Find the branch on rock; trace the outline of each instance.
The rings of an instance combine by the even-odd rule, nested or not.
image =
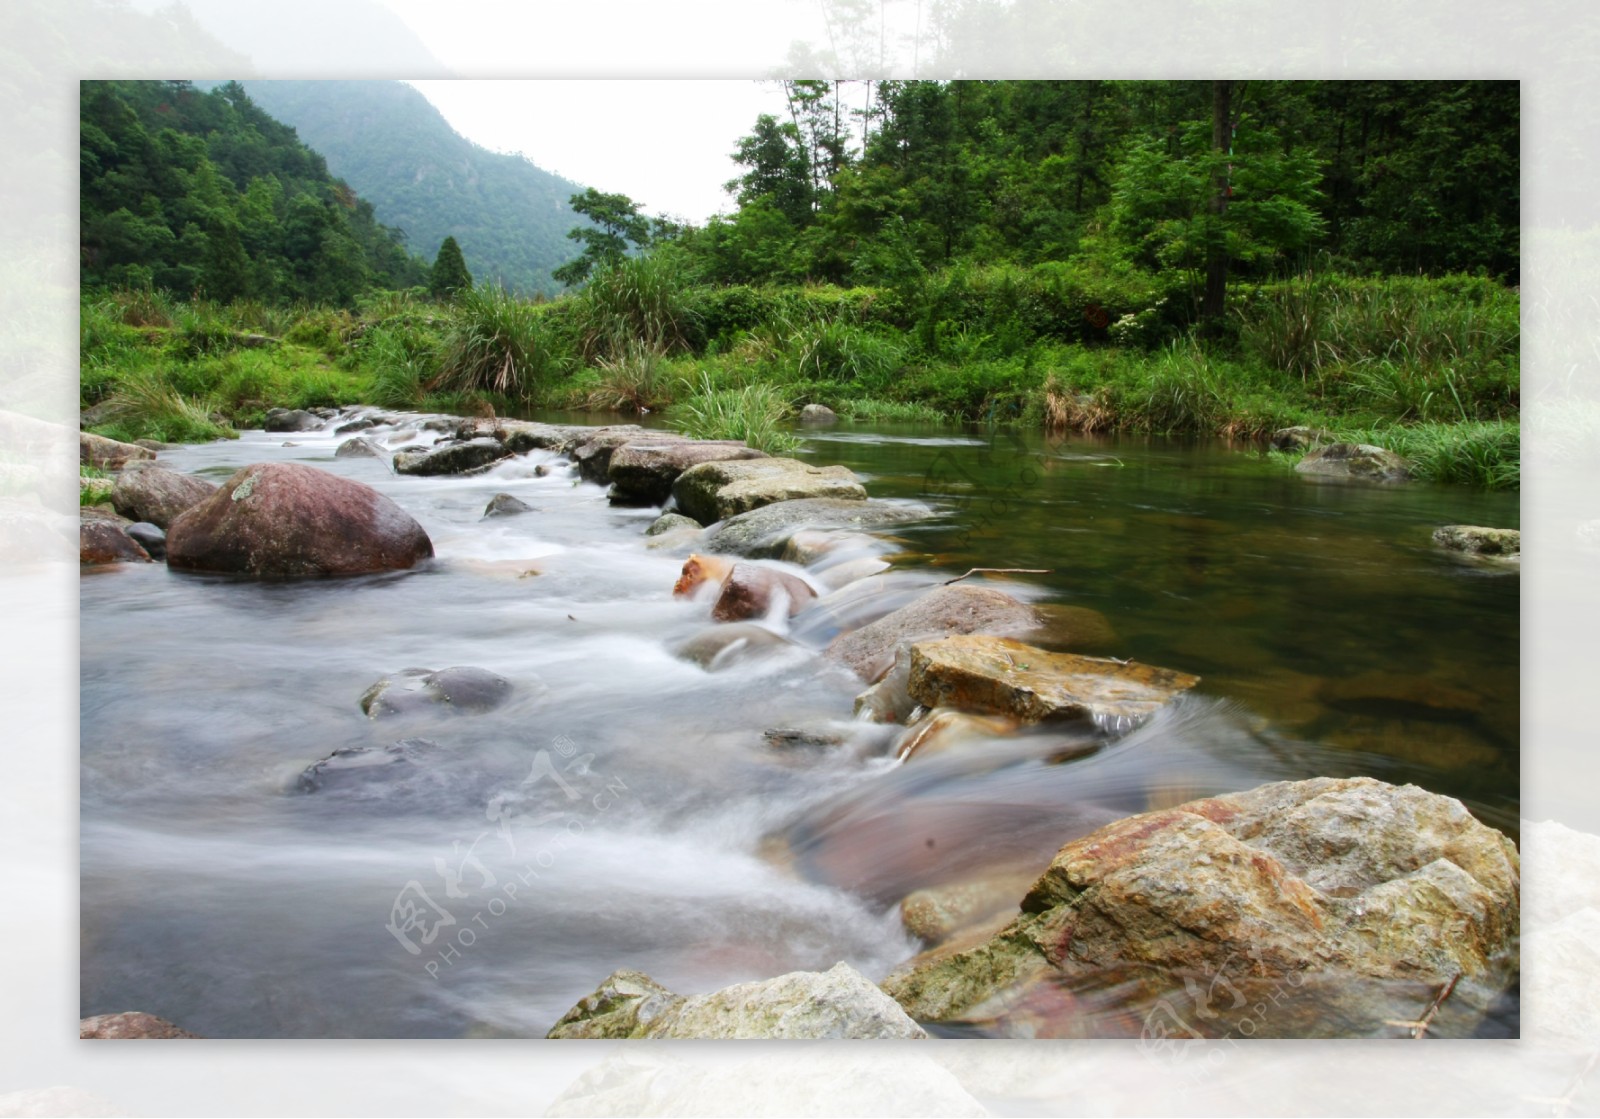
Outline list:
[[[984,573],[1019,573],[1042,574],[1053,573],[1053,569],[990,568],[979,567],[971,569],[962,575],[945,581],[942,585],[948,585],[958,582],[975,574]]]

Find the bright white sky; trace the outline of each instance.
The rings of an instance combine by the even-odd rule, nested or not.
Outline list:
[[[699,224],[716,212],[732,212],[733,200],[721,187],[743,170],[729,158],[739,138],[749,132],[759,114],[788,115],[780,83],[736,80],[580,80],[459,81],[411,81],[434,104],[457,132],[490,150],[522,153],[540,167],[602,191],[625,193],[650,214],[664,213]]]

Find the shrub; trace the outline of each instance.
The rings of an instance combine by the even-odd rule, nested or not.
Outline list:
[[[620,355],[599,360],[600,382],[585,393],[584,404],[591,409],[638,413],[656,410],[673,403],[673,379],[668,359],[662,350],[637,341],[630,341]]]
[[[657,254],[628,259],[595,272],[575,302],[579,353],[586,362],[624,354],[630,342],[663,352],[688,351],[702,336],[699,316],[687,294],[688,290],[670,257]]]

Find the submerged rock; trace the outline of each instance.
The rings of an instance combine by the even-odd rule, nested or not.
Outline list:
[[[683,471],[672,485],[672,495],[682,512],[707,525],[760,507],[795,500],[820,499],[865,501],[868,495],[852,471],[842,466],[817,467],[789,458],[765,458],[749,461],[706,462]]]
[[[1250,1036],[1383,1036],[1393,1020],[1412,1020],[1458,975],[1451,1013],[1480,1014],[1507,980],[1518,931],[1519,859],[1511,840],[1476,821],[1456,800],[1367,778],[1275,783],[1120,820],[1064,846],[1022,901],[1020,916],[982,945],[962,951],[924,954],[886,979],[883,987],[914,1017],[934,1021],[1004,1012],[1038,993],[1113,974],[1137,990],[1166,1036],[1218,1036],[1237,1032],[1248,1013]]]
[[[731,517],[714,529],[707,541],[708,550],[756,558],[778,558],[782,556],[789,540],[801,530],[842,528],[863,529],[924,519],[932,514],[926,506],[869,500],[840,500],[831,497],[777,502]]]
[[[483,514],[483,518],[511,516],[533,511],[533,507],[513,495],[501,492],[494,495],[487,504]]]
[[[309,411],[274,408],[266,412],[263,427],[267,433],[288,433],[309,431],[321,429],[323,419]]]
[[[685,470],[706,462],[763,459],[768,457],[765,452],[749,447],[742,441],[706,441],[684,440],[666,443],[643,442],[635,440],[618,447],[610,456],[607,473],[620,498],[644,504],[662,504],[671,496],[674,482]]]
[[[751,563],[736,563],[722,581],[722,591],[713,607],[712,615],[715,620],[725,622],[764,617],[775,608],[780,599],[787,599],[786,614],[792,617],[816,599],[816,593],[803,579],[784,571]]]
[[[1470,554],[1492,556],[1510,556],[1520,554],[1520,530],[1501,529],[1467,525],[1448,525],[1436,529],[1432,535],[1433,542],[1441,547]]]
[[[83,508],[80,512],[80,565],[93,566],[122,562],[151,562],[151,554],[127,533],[127,529],[131,523],[121,517]]]
[[[276,463],[251,466],[236,473],[207,499],[178,518],[168,529],[168,563],[172,568],[269,577],[348,575],[409,568],[434,554],[431,542],[419,524],[395,503],[364,484],[300,464]]]
[[[912,645],[908,692],[920,703],[931,708],[944,706],[1010,715],[1028,723],[1087,716],[1101,720],[1138,721],[1199,682],[1198,676],[1128,661],[1051,652],[1008,638],[969,634]]]
[[[361,696],[360,707],[369,718],[412,713],[434,707],[442,707],[462,713],[479,713],[494,709],[507,699],[512,688],[509,681],[485,669],[473,667],[453,667],[442,670],[410,668],[378,680]]]
[[[409,738],[383,746],[363,746],[337,749],[328,756],[306,767],[297,778],[296,786],[300,792],[314,792],[327,787],[341,787],[392,773],[393,767],[409,765],[416,754],[437,749],[436,743],[422,738]]]
[[[768,747],[781,751],[806,750],[827,750],[843,745],[848,741],[848,736],[840,732],[791,727],[769,728],[763,732],[763,739]]]
[[[648,537],[656,537],[665,534],[680,531],[688,531],[699,532],[702,527],[699,523],[687,517],[674,513],[664,513],[650,524],[644,533]]]
[[[768,629],[748,621],[715,626],[688,639],[674,650],[674,655],[710,671],[719,671],[732,665],[782,652],[796,647],[790,641]]]
[[[85,432],[80,434],[80,464],[107,470],[119,470],[132,461],[156,459],[156,453],[144,447]]]
[[[142,1012],[124,1012],[92,1016],[80,1019],[80,1039],[193,1039],[201,1036],[179,1027],[166,1019]]]
[[[972,879],[916,890],[901,901],[900,908],[902,922],[907,932],[930,945],[938,945],[980,929],[991,935],[1017,916],[1019,899],[1023,897],[1032,881],[1032,876],[1004,875]]]
[[[869,688],[855,697],[853,708],[855,717],[877,723],[889,724],[904,723],[913,713],[918,705],[909,692],[911,646],[907,643],[896,649],[891,667]]]
[[[967,742],[1006,736],[1016,731],[1019,725],[1017,719],[1004,716],[980,715],[948,708],[935,708],[901,734],[892,747],[892,755],[903,761],[918,756],[929,756],[954,749]]]
[[[339,445],[334,453],[336,458],[366,457],[383,458],[387,453],[386,449],[376,443],[372,438],[357,436],[346,440]]]
[[[1038,611],[997,590],[965,584],[936,587],[908,604],[867,625],[836,638],[825,651],[826,657],[847,666],[865,681],[875,681],[887,671],[900,645],[930,638],[964,634],[1018,635],[1030,632],[1043,624]]]
[[[586,1038],[838,1039],[847,1038],[926,1038],[926,1033],[877,987],[849,965],[841,962],[826,972],[794,972],[771,979],[740,984],[710,993],[686,998],[673,993],[638,971],[616,971],[556,1023],[547,1036],[553,1039]]]
[[[492,438],[485,437],[442,445],[432,450],[416,453],[397,453],[392,463],[397,474],[420,476],[458,475],[479,471],[505,458],[511,457],[512,453],[505,445]]]
[[[1360,479],[1385,482],[1399,482],[1412,480],[1410,465],[1400,455],[1376,446],[1346,443],[1335,443],[1313,449],[1294,468],[1299,474]]]
[[[135,521],[149,522],[165,529],[180,515],[207,498],[218,489],[217,484],[195,476],[184,474],[147,462],[134,462],[125,467],[118,476],[112,491],[111,500],[118,513]]]
[[[372,417],[362,417],[341,424],[334,429],[334,435],[340,435],[349,434],[370,429],[379,425],[379,421]]]

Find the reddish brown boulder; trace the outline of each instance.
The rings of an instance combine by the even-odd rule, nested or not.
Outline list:
[[[144,521],[165,529],[184,512],[198,504],[217,490],[217,484],[192,475],[183,474],[149,462],[130,462],[117,477],[110,500],[118,513],[135,521]]]
[[[193,1039],[200,1036],[183,1029],[164,1019],[143,1012],[124,1012],[99,1015],[80,1019],[80,1039]]]
[[[434,554],[431,542],[419,524],[396,504],[368,486],[302,464],[258,464],[237,472],[216,492],[173,522],[168,533],[168,563],[171,568],[272,577],[347,575],[409,568]]]
[[[787,615],[792,616],[816,599],[816,594],[803,579],[781,570],[745,563],[734,564],[723,584],[722,591],[713,608],[712,615],[716,621],[736,621],[766,616],[780,596],[787,596]]]
[[[704,583],[713,582],[719,585],[726,580],[735,562],[727,557],[691,554],[684,563],[673,591],[674,597],[681,597],[693,594]]]
[[[128,521],[113,515],[86,509],[80,511],[80,564],[90,566],[122,562],[149,562],[151,557],[145,548],[127,534]]]

